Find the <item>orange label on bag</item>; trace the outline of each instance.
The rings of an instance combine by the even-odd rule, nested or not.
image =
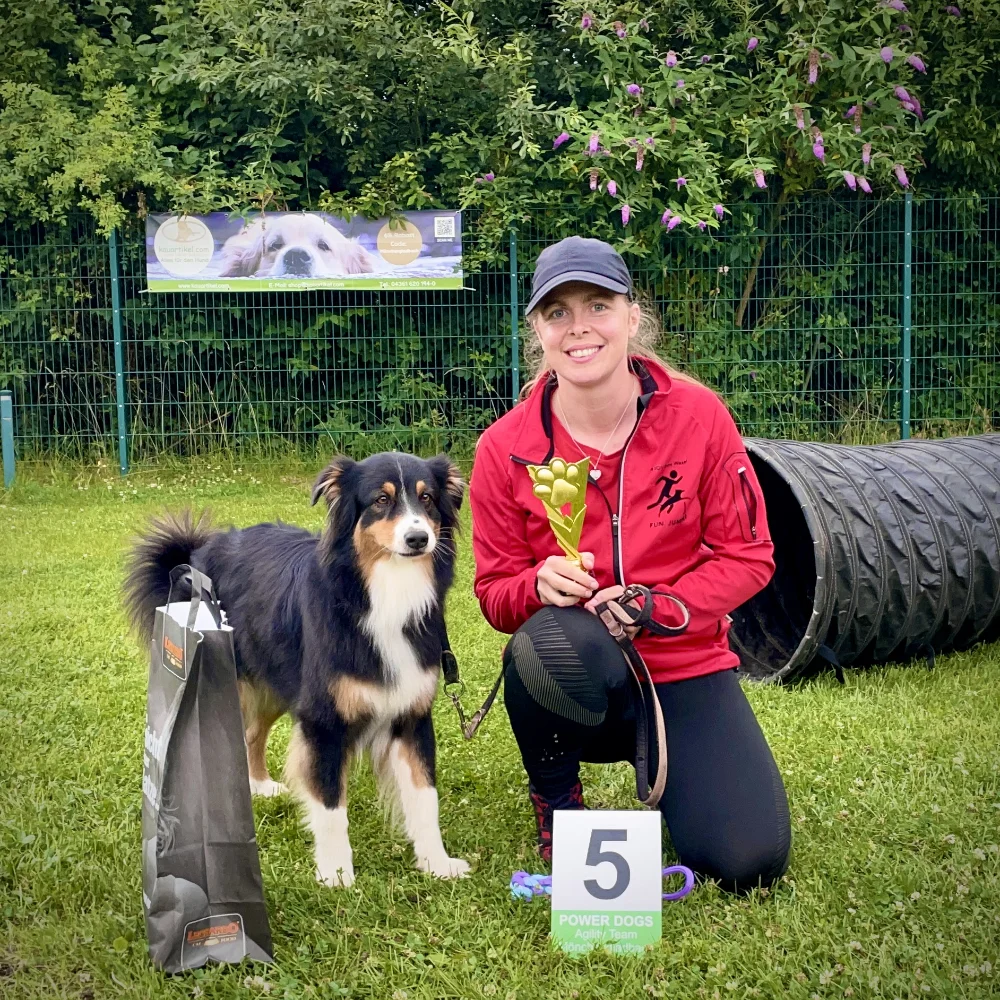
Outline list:
[[[185,677],[186,671],[184,654],[183,649],[164,635],[162,646],[162,661],[164,666],[183,680]]]

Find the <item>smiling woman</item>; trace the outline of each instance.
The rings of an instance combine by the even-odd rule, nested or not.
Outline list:
[[[470,483],[477,597],[491,625],[514,636],[504,652],[505,702],[529,781],[542,856],[550,859],[553,810],[583,807],[580,762],[634,761],[639,798],[661,808],[681,862],[737,891],[772,882],[786,870],[791,838],[786,792],[766,741],[734,673],[739,661],[728,644],[729,614],[764,587],[775,570],[761,490],[729,410],[714,392],[657,361],[648,339],[656,324],[636,301],[631,275],[615,248],[599,240],[571,237],[541,251],[526,312],[542,363],[523,400],[481,436]],[[552,471],[586,468],[586,515],[580,528],[578,561],[561,555],[535,480],[542,465]]]

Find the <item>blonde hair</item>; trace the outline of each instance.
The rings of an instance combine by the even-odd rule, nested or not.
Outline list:
[[[636,301],[640,308],[640,318],[637,331],[630,344],[629,356],[654,361],[666,369],[672,379],[698,385],[705,385],[698,378],[677,368],[661,356],[656,349],[664,334],[659,315],[651,301],[644,296],[637,296]],[[534,328],[536,310],[526,315],[526,321],[533,335],[522,340],[522,352],[527,378],[520,391],[520,399],[526,398],[540,381],[547,377],[551,369],[546,364],[543,350]]]

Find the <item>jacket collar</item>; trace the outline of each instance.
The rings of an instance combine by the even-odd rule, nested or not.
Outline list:
[[[544,465],[552,459],[554,452],[552,413],[552,397],[558,384],[558,377],[551,371],[548,376],[539,380],[526,401],[527,408],[525,433],[521,439],[526,444],[534,446],[537,436],[530,432],[540,423],[544,437],[545,457],[537,461],[521,458],[511,453],[510,459],[522,465]],[[671,381],[669,374],[663,367],[652,359],[630,356],[629,367],[639,380],[641,392],[637,400],[637,418],[645,411],[655,394],[664,395],[670,391]]]

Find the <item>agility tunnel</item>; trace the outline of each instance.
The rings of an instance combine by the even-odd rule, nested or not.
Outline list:
[[[849,446],[747,438],[745,444],[761,485],[775,548],[776,573],[767,588],[733,613],[730,642],[741,658],[741,671],[757,681],[784,681],[813,672],[827,663],[839,668],[923,657],[1000,638],[1000,433],[938,440],[908,440],[881,446]]]

